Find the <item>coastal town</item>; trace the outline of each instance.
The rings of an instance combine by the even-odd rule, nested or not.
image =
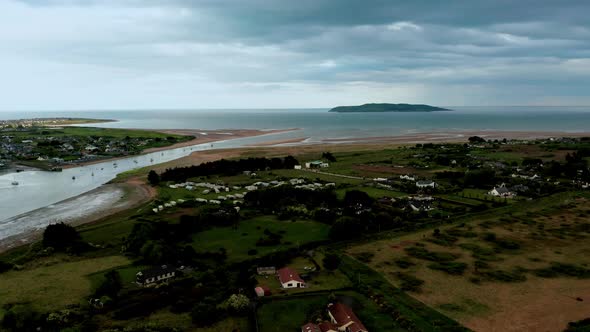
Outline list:
[[[155,132],[68,126],[62,126],[66,123],[80,124],[86,121],[107,121],[105,120],[68,119],[30,119],[26,120],[3,121],[0,125],[0,167],[12,167],[18,169],[23,166],[52,171],[60,171],[64,167],[112,158],[139,154],[146,149],[156,147],[162,147],[192,140],[195,136],[163,134]]]

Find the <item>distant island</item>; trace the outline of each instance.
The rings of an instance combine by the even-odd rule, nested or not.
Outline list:
[[[340,106],[332,108],[329,112],[349,113],[354,112],[425,112],[448,111],[452,110],[428,105],[420,104],[408,104],[402,103],[398,104],[382,103],[370,103],[357,106]]]

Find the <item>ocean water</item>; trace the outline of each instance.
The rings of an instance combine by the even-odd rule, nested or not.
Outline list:
[[[50,116],[65,116],[115,119],[119,122],[97,124],[102,127],[157,129],[271,129],[301,128],[301,131],[290,133],[284,137],[309,137],[311,142],[329,138],[334,139],[398,135],[428,132],[444,132],[476,130],[585,132],[590,130],[590,107],[449,107],[453,112],[411,113],[330,113],[327,109],[235,110],[181,110],[119,111],[42,112],[0,112],[0,118],[20,118]]]

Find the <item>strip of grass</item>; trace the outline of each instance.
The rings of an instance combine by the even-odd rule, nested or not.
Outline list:
[[[364,294],[373,295],[381,297],[386,304],[389,312],[398,314],[397,321],[408,325],[408,330],[419,331],[469,331],[455,321],[435,310],[427,306],[423,303],[409,296],[399,289],[393,286],[379,273],[349,256],[344,256],[340,268],[355,284]]]

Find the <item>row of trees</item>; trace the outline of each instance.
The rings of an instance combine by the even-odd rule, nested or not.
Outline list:
[[[227,160],[223,159],[216,161],[209,162],[187,167],[168,169],[159,176],[162,181],[172,181],[179,182],[186,181],[188,178],[215,175],[227,175],[229,176],[238,174],[244,171],[254,171],[278,169],[291,169],[300,163],[292,156],[288,156],[284,158],[251,158],[235,160]]]

